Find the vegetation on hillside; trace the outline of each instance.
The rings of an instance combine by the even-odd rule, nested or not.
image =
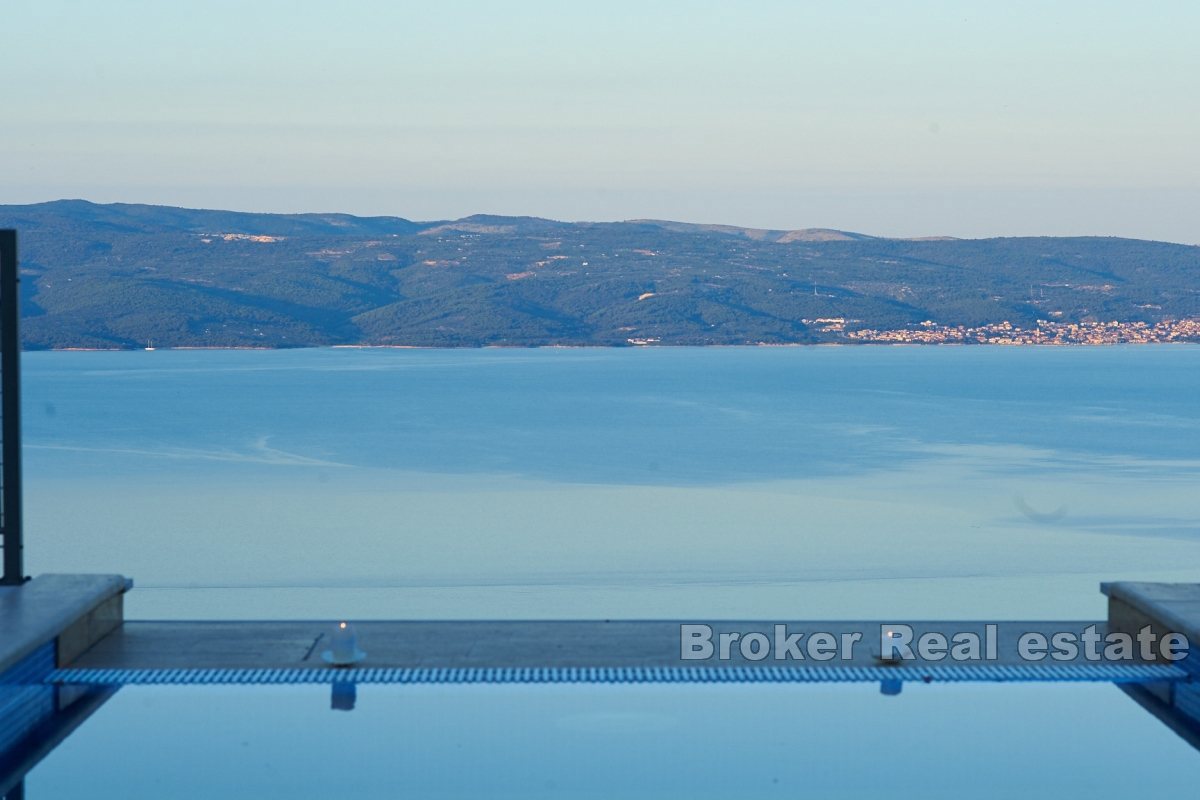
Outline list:
[[[1116,238],[1036,238],[901,240],[830,231],[761,231],[645,220],[619,223],[563,223],[544,219],[478,216],[445,223],[329,214],[279,215],[61,201],[27,206],[0,206],[0,226],[19,229],[23,272],[24,337],[28,347],[241,346],[277,347],[346,344],[448,346],[517,345],[732,344],[843,341],[847,329],[904,329],[925,322],[973,327],[1006,321],[1029,328],[1040,320],[1145,322],[1200,317],[1200,247]]]

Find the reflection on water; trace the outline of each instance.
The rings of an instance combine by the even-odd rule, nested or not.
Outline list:
[[[331,684],[330,695],[330,706],[332,710],[352,711],[355,707],[357,696],[357,687],[355,683],[351,682],[336,682]]]
[[[4,800],[21,800],[25,797],[24,782],[26,775],[64,741],[116,692],[115,687],[70,687],[36,684],[16,684],[0,681],[0,752],[0,797]]]
[[[757,685],[362,686],[353,713],[331,713],[326,687],[126,687],[29,775],[26,783],[29,798],[388,797],[697,797],[773,796],[937,798],[1086,797],[1096,800],[1171,792],[1187,797],[1194,785],[1195,751],[1111,685],[911,685],[897,696],[881,696],[878,685]],[[334,691],[334,709],[346,704],[345,688]]]

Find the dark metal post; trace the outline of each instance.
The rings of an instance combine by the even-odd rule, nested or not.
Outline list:
[[[2,461],[0,469],[0,532],[3,536],[3,573],[0,584],[19,584],[24,581],[23,562],[20,412],[19,322],[17,240],[16,230],[0,230],[0,426],[2,430]]]

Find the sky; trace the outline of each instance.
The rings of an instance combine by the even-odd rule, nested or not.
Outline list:
[[[829,227],[889,236],[1116,235],[1200,244],[1200,46],[1200,4],[1193,2],[807,2],[668,0],[453,2],[258,0],[6,0],[0,65],[0,204],[65,198],[276,212],[333,211],[428,220],[482,213],[535,215],[568,220],[670,219],[774,228]]]

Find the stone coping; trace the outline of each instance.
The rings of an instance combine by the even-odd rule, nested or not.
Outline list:
[[[22,585],[0,587],[0,674],[44,644],[55,639],[104,604],[125,592],[131,584],[124,576],[109,574],[43,574]]]
[[[1200,584],[1187,583],[1113,582],[1101,583],[1101,591],[1112,600],[1119,601],[1148,617],[1166,629],[1183,634],[1192,642],[1200,642]]]

